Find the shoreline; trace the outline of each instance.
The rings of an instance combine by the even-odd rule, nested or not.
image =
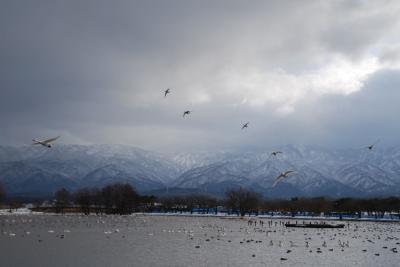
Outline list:
[[[129,215],[125,215],[111,214],[109,215],[116,216],[135,216],[139,215],[146,216],[164,216],[187,217],[208,217],[224,219],[237,220],[267,219],[288,220],[296,220],[313,221],[317,220],[322,221],[331,221],[354,222],[391,222],[396,223],[400,222],[400,219],[396,218],[354,218],[344,217],[343,216],[341,220],[340,217],[312,216],[308,216],[300,215],[296,216],[284,215],[251,215],[239,216],[235,214],[220,213],[216,214],[208,214],[196,213],[184,212],[182,213],[178,212],[174,213],[152,212],[137,212]],[[9,209],[0,209],[0,216],[25,215],[64,215],[71,216],[75,215],[80,216],[86,216],[82,213],[66,213],[40,212],[32,211],[29,209],[23,208],[9,212]],[[95,213],[89,215],[104,216],[109,214],[93,214]]]
[[[324,221],[336,221],[357,222],[400,222],[400,219],[396,219],[384,218],[380,219],[370,218],[344,218],[340,219],[339,217],[305,216],[297,216],[273,215],[275,216],[267,215],[258,215],[242,216],[223,214],[204,214],[170,213],[133,213],[138,214],[146,216],[165,216],[188,217],[211,217],[223,219],[249,220],[254,219],[276,219],[283,220],[281,219],[290,220],[304,220],[313,221],[317,220]]]

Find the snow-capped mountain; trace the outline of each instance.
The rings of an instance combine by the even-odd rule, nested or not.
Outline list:
[[[172,187],[182,188],[189,189],[196,189],[201,193],[224,194],[225,191],[232,188],[239,188],[240,186],[244,186],[248,187],[251,183],[250,179],[245,176],[240,174],[240,170],[239,173],[236,168],[232,169],[234,165],[229,163],[218,163],[209,165],[192,169],[188,171],[181,175],[178,179],[173,182]]]
[[[169,183],[179,175],[182,171],[177,164],[164,155],[132,147],[117,145],[94,145],[90,146],[72,145],[57,145],[50,149],[28,146],[15,148],[9,147],[0,147],[0,180],[5,186],[9,195],[34,195],[51,194],[62,186],[72,190],[86,186],[96,186],[100,187],[108,183],[117,182],[128,182],[132,184],[141,192],[165,187]]]
[[[236,151],[159,153],[122,145],[57,145],[50,149],[37,146],[9,147],[0,146],[0,180],[10,195],[35,195],[51,194],[61,186],[72,190],[82,187],[102,186],[114,182],[127,182],[133,184],[139,192],[152,193],[171,192],[175,189],[181,192],[196,192],[217,195],[223,195],[226,190],[242,186],[258,191],[266,197],[325,196],[339,197],[348,196],[369,196],[400,195],[400,148],[396,147],[383,148],[379,147],[371,151],[367,149],[330,149],[313,146],[290,145],[255,151]],[[270,187],[279,173],[286,170],[295,170],[294,174],[285,179],[274,188]],[[279,150],[284,153],[271,157],[272,150]]]
[[[241,153],[233,153],[227,154],[217,162],[187,171],[183,174],[172,184],[177,187],[197,189],[204,192],[203,188],[214,188],[206,189],[220,192],[229,188],[234,188],[239,186],[248,187],[258,191],[266,197],[322,196],[340,197],[349,196],[373,196],[400,195],[400,148],[381,148],[370,151],[366,149],[342,149],[334,150],[312,146],[303,146],[287,145],[275,148],[284,152],[276,157],[269,154],[272,150],[266,151],[253,151]],[[270,187],[279,173],[286,170],[295,170],[294,174],[285,179],[274,188]]]

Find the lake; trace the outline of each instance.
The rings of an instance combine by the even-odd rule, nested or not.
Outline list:
[[[258,223],[249,225],[248,219],[209,217],[136,215],[127,216],[39,215],[0,215],[0,266],[155,266],[399,266],[400,257],[397,251],[400,247],[400,224],[383,222],[351,222],[342,229],[309,229],[287,228],[282,224],[289,220],[251,218]],[[260,225],[260,219],[265,223]]]

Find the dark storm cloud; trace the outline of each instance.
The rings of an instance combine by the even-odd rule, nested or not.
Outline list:
[[[363,1],[301,1],[149,1],[3,1],[0,10],[0,136],[5,143],[22,144],[36,137],[62,134],[65,143],[122,143],[157,149],[253,146],[281,143],[301,143],[324,142],[334,145],[343,142],[342,131],[351,128],[346,143],[351,144],[366,132],[383,136],[394,143],[397,129],[388,118],[396,111],[392,88],[397,81],[394,75],[400,61],[392,56],[396,52],[399,5],[394,1],[376,4]],[[378,113],[370,114],[363,101],[380,96],[386,99],[375,104]],[[182,112],[187,109],[194,110],[190,118],[182,120]],[[243,132],[239,128],[243,121],[250,121],[250,128]],[[165,100],[161,91],[168,87],[172,88],[172,92]],[[370,125],[378,122],[380,131],[372,131]],[[385,87],[387,91],[374,88]],[[351,115],[341,115],[345,111]]]

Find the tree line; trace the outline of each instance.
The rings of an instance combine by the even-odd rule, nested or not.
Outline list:
[[[259,212],[261,201],[260,195],[245,189],[231,190],[226,193],[226,199],[221,199],[205,195],[195,194],[191,195],[162,197],[158,198],[151,196],[140,196],[130,184],[115,183],[106,186],[100,189],[96,188],[84,188],[71,192],[64,188],[57,190],[54,195],[54,205],[45,208],[49,208],[59,213],[80,211],[85,214],[94,213],[125,214],[129,214],[136,211],[149,212],[179,212],[216,213],[227,208],[232,212],[242,216],[249,212]]]
[[[396,213],[400,218],[400,197],[374,198],[345,198],[335,199],[324,197],[303,197],[287,199],[266,199],[256,192],[243,188],[228,190],[222,198],[218,198],[206,195],[195,194],[189,195],[160,197],[140,195],[131,184],[115,183],[100,188],[88,187],[72,192],[64,188],[57,190],[54,195],[54,202],[51,206],[53,211],[62,213],[67,212],[98,213],[121,214],[129,214],[133,212],[169,212],[212,213],[223,212],[243,216],[247,214],[271,214],[281,213],[294,216],[298,214],[319,215],[323,213],[328,216],[333,215],[341,217],[346,215],[360,218],[363,212],[377,218],[382,217],[387,213]],[[4,201],[6,196],[4,188],[0,182],[0,204]]]
[[[285,199],[277,199],[264,201],[261,209],[268,211],[276,211],[288,213],[294,216],[299,213],[310,213],[316,215],[323,213],[328,216],[331,215],[339,216],[341,218],[345,215],[356,217],[361,217],[363,212],[366,212],[369,216],[373,216],[376,218],[382,218],[387,213],[394,213],[400,216],[400,197],[370,198],[349,198],[351,197],[337,199],[333,199],[322,197],[316,197],[314,198],[293,198],[289,200]]]
[[[72,193],[66,189],[62,188],[55,192],[54,198],[55,204],[54,202],[55,211],[62,213],[73,208],[73,210],[79,209],[79,211],[88,214],[92,212],[99,213],[128,214],[135,212],[142,202],[147,202],[149,198],[141,196],[137,193],[133,186],[129,184],[118,183],[114,183],[99,189],[95,187],[91,188],[88,187],[80,189]]]
[[[393,213],[400,217],[400,197],[372,198],[347,198],[333,199],[325,197],[305,197],[286,199],[265,199],[259,194],[253,191],[242,188],[233,190],[230,190],[225,193],[225,197],[221,199],[215,198],[209,196],[195,195],[175,197],[170,197],[157,199],[160,203],[159,210],[165,212],[172,211],[177,212],[193,212],[194,208],[199,212],[207,213],[220,211],[230,214],[236,214],[242,216],[249,214],[267,214],[271,215],[279,213],[294,216],[299,214],[316,215],[323,213],[327,216],[337,216],[341,218],[344,216],[361,217],[364,211],[370,216],[374,216],[381,219],[386,213]]]
[[[236,214],[240,216],[251,214],[255,215],[262,214],[282,214],[294,216],[301,214],[305,214],[313,216],[323,213],[327,216],[336,216],[341,217],[345,216],[360,217],[364,211],[370,216],[383,217],[385,213],[394,213],[400,216],[400,197],[372,198],[345,198],[335,199],[324,197],[305,197],[286,199],[266,199],[256,192],[242,188],[226,191],[224,198],[214,198],[209,196],[199,195],[177,196],[166,197],[157,199],[160,205],[152,208],[162,212],[186,212],[215,213],[219,211],[230,214]]]

